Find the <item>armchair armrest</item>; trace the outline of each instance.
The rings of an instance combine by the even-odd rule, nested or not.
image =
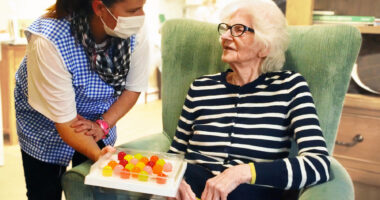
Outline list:
[[[150,151],[163,152],[167,152],[170,146],[171,142],[171,140],[166,136],[168,135],[164,133],[161,133],[152,135],[140,138],[136,140],[120,145],[119,147],[124,148],[138,149]]]
[[[329,181],[325,183],[311,187],[303,191],[298,200],[312,200],[323,199],[346,200],[354,200],[354,191],[353,184],[349,175],[342,165],[336,160],[333,158],[331,158],[330,173],[331,176]]]
[[[84,184],[84,180],[85,176],[89,173],[90,168],[93,163],[89,160],[71,169],[64,174],[62,178],[62,186],[67,200],[90,200],[97,199],[98,194],[94,193],[94,187],[90,186]],[[124,148],[129,148],[145,150],[153,151],[166,152],[170,145],[170,141],[166,134],[161,133],[157,134],[151,135],[126,143],[118,146]],[[108,199],[114,199],[115,196],[123,195],[127,195],[127,193],[119,192],[109,189],[106,194],[102,194],[102,199],[105,195],[113,197]]]
[[[93,200],[92,190],[90,186],[84,184],[84,180],[85,176],[89,173],[90,168],[93,162],[89,160],[71,169],[65,173],[62,177],[62,187],[64,191],[66,200],[75,200],[79,199],[86,200]]]

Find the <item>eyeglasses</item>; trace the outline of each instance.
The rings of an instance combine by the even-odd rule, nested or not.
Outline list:
[[[235,24],[231,26],[225,23],[220,23],[218,26],[218,31],[220,35],[222,35],[229,30],[230,30],[231,35],[235,37],[238,37],[242,35],[247,31],[254,33],[255,32],[254,29],[251,28],[242,24]]]

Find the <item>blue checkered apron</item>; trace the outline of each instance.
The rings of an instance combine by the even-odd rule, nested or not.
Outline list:
[[[76,44],[70,30],[70,23],[64,19],[59,20],[55,19],[40,18],[31,25],[26,32],[26,35],[35,34],[39,35],[53,42],[61,56],[68,70],[72,75],[72,82],[75,92],[76,107],[78,114],[90,120],[96,120],[115,102],[114,89],[103,81],[100,78],[94,71],[90,70],[90,64],[82,45]],[[20,146],[23,151],[37,159],[45,162],[64,166],[68,165],[74,153],[74,149],[67,145],[61,138],[55,127],[54,122],[50,120],[31,107],[28,102],[27,69],[27,57],[25,57],[16,73],[15,101],[17,128]],[[109,137],[103,140],[106,145],[114,145],[116,138],[116,126],[109,131]],[[135,36],[131,37],[131,51],[135,44]]]

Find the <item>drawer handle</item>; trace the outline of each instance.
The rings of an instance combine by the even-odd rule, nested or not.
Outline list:
[[[335,144],[338,145],[349,147],[355,146],[357,144],[363,141],[364,139],[364,137],[362,135],[358,134],[357,135],[356,134],[352,140],[352,142],[344,142],[336,141]]]

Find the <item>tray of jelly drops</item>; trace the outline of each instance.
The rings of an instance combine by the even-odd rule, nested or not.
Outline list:
[[[107,153],[91,166],[90,173],[85,178],[85,184],[90,185],[123,190],[145,193],[170,197],[175,197],[180,183],[186,170],[187,164],[184,160],[184,155],[159,152],[153,152],[138,150],[118,148],[115,153]]]

